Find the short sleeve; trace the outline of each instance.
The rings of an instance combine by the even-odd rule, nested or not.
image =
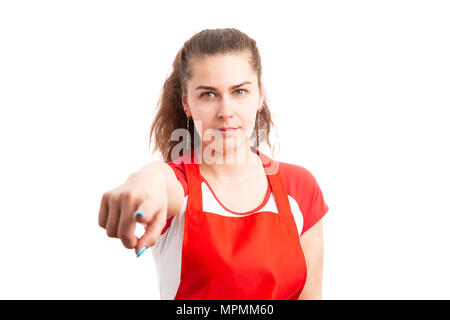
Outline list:
[[[318,183],[314,176],[308,171],[307,172],[309,173],[305,175],[305,183],[307,183],[306,187],[309,192],[308,196],[305,200],[304,207],[305,214],[303,227],[302,234],[308,230],[318,222],[328,211],[329,207],[324,200],[324,196]]]
[[[183,188],[185,197],[188,193],[188,185],[185,171],[183,163],[180,161],[172,161],[166,163],[171,167],[175,174],[178,180],[181,184]],[[173,216],[168,219],[167,218],[166,224],[161,233],[161,235],[165,233],[170,226],[171,223],[174,216]]]
[[[317,223],[327,213],[329,208],[325,200],[321,189],[316,179],[311,172],[302,166],[281,162],[280,163],[280,172],[285,184],[287,193],[296,200],[303,216],[303,227],[301,232],[301,236],[304,233]]]
[[[188,193],[188,186],[186,174],[184,166],[182,163],[180,163],[172,161],[167,163],[173,170],[178,180],[181,184],[183,187],[185,197]]]

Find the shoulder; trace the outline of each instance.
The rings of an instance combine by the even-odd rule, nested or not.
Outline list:
[[[279,165],[279,172],[282,179],[286,186],[291,190],[298,189],[298,188],[307,189],[314,187],[317,182],[314,176],[309,170],[302,166],[290,163],[278,161]]]
[[[179,182],[180,182],[183,187],[185,197],[188,193],[188,186],[185,169],[183,162],[181,158],[176,159],[176,160],[168,162],[167,163],[173,170]]]
[[[322,191],[317,180],[311,171],[302,166],[290,163],[278,161],[279,167],[279,173],[286,189],[286,193],[296,201],[301,211],[304,220],[303,233],[309,229],[325,215],[328,210],[328,206],[325,201]]]
[[[319,184],[315,177],[311,172],[311,171],[302,166],[290,163],[283,162],[279,162],[279,172],[285,186],[287,194],[295,198],[298,202],[300,201],[303,203],[307,202],[319,192],[320,190]]]

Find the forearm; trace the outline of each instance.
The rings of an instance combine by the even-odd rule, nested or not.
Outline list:
[[[159,161],[155,161],[144,166],[141,169],[131,175],[136,179],[138,179],[141,181],[145,181],[148,177],[152,176],[153,177],[157,176],[160,181],[159,187],[164,188],[167,195],[168,202],[167,213],[167,219],[174,215],[178,213],[181,209],[182,204],[184,199],[184,191],[181,185],[175,175],[172,168],[168,164],[164,162]]]
[[[300,241],[304,254],[307,267],[307,277],[305,285],[298,299],[301,300],[317,300],[322,299],[322,286],[323,264],[323,230],[322,221],[318,221],[314,226],[304,233],[300,239]]]

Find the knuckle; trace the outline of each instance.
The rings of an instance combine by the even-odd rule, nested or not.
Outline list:
[[[120,202],[120,195],[118,194],[114,194],[109,197],[109,201],[112,207],[113,206],[117,206]]]
[[[125,248],[129,249],[133,249],[134,247],[132,242],[130,238],[126,237],[120,237],[121,241]]]
[[[107,229],[107,236],[112,238],[116,238],[117,236],[117,234],[113,231],[109,229]]]
[[[153,202],[157,199],[153,194],[147,193],[143,195],[142,200],[144,202],[148,202],[152,203]]]
[[[139,198],[136,194],[136,193],[130,190],[131,191],[124,191],[122,195],[122,205],[128,206],[135,202]]]
[[[148,239],[148,244],[150,247],[155,245],[159,238],[159,235],[154,233],[150,235]]]
[[[105,192],[102,197],[102,201],[108,201],[109,197],[110,199],[111,193],[109,191],[107,192]]]
[[[128,190],[122,193],[122,198],[123,200],[128,202],[132,200],[133,197],[134,199],[134,193],[132,191]]]
[[[158,212],[161,207],[163,206],[164,202],[162,197],[157,197],[156,195],[152,195],[148,194],[143,197],[141,202],[145,204],[145,206],[149,208],[152,212]]]
[[[156,240],[149,240],[148,243],[148,247],[152,247],[156,244]]]

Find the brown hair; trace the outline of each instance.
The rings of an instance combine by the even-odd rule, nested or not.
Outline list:
[[[252,68],[257,73],[259,88],[263,88],[261,80],[262,69],[260,55],[255,41],[243,32],[233,28],[226,28],[224,29],[206,29],[193,35],[183,46],[177,54],[173,63],[173,70],[170,76],[166,80],[163,86],[161,96],[158,102],[157,113],[151,127],[150,134],[150,144],[153,134],[155,139],[155,145],[153,152],[159,150],[165,162],[174,161],[170,157],[172,150],[179,142],[171,140],[172,133],[177,129],[182,128],[186,129],[187,117],[184,111],[182,103],[182,91],[187,92],[187,82],[192,76],[192,61],[195,59],[200,59],[204,57],[232,53],[250,53],[249,62]],[[274,125],[271,118],[271,114],[266,102],[267,98],[264,97],[263,105],[260,115],[260,120],[258,124],[261,142],[266,142],[272,150],[269,138],[270,130]],[[190,130],[190,137],[198,136],[193,124],[192,117],[189,124]],[[194,144],[194,139],[190,138],[190,150]],[[251,136],[256,135],[255,130]]]

